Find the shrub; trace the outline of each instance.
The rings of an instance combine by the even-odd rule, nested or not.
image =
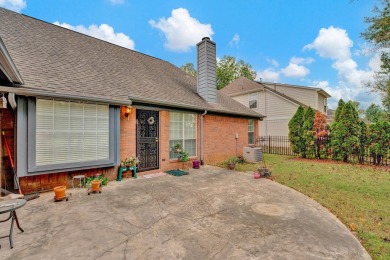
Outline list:
[[[374,164],[378,165],[382,162],[384,157],[388,155],[390,147],[390,123],[388,122],[380,121],[375,124],[371,125],[370,124],[367,140],[369,144],[369,146],[370,156],[373,158]]]
[[[292,118],[289,122],[288,126],[289,128],[289,137],[291,145],[291,147],[294,153],[298,153],[302,156],[306,156],[301,154],[305,149],[304,141],[303,136],[304,113],[304,108],[301,106],[299,106],[296,112]]]

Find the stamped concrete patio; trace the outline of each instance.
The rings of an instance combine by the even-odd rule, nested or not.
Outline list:
[[[53,203],[53,193],[42,194],[40,198],[28,202],[26,206],[17,211],[24,233],[14,228],[14,248],[10,249],[8,239],[1,239],[0,259],[255,259],[371,259],[358,241],[342,223],[324,208],[309,198],[289,188],[266,179],[254,180],[251,175],[209,166],[205,166],[200,170],[191,170],[190,175],[178,177],[168,175],[152,178],[126,179],[121,182],[110,182],[108,186],[103,188],[102,194],[93,194],[88,196],[84,188],[71,191],[73,195],[68,201]],[[1,223],[0,236],[7,233],[8,224]]]

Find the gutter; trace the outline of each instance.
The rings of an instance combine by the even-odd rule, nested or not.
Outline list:
[[[155,105],[161,106],[165,107],[168,106],[186,109],[192,109],[198,111],[204,111],[205,107],[196,106],[188,104],[182,103],[172,102],[161,100],[152,99],[135,97],[131,96],[128,96],[129,99],[133,101],[133,103],[137,102],[141,103],[145,103]],[[219,114],[232,115],[243,116],[255,119],[261,119],[265,117],[264,115],[257,116],[250,114],[238,113],[234,111],[229,111],[210,108],[206,108],[208,109],[205,111],[219,113]]]
[[[69,94],[47,91],[30,89],[18,87],[12,87],[0,86],[0,92],[15,93],[16,95],[31,96],[45,98],[58,98],[75,100],[84,101],[89,101],[99,103],[104,103],[113,105],[124,106],[128,106],[129,104],[129,99],[121,100],[116,100],[104,98],[96,97],[86,97],[81,95],[73,94]]]
[[[200,159],[201,165],[204,165],[204,161],[203,148],[204,131],[203,128],[204,124],[203,119],[204,121],[204,117],[207,113],[207,110],[205,110],[200,116]]]

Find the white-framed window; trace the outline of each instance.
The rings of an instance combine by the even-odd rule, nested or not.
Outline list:
[[[35,159],[35,167],[59,164],[64,164],[85,162],[105,160],[109,160],[109,141],[110,137],[109,124],[109,106],[105,105],[43,99],[36,99]]]
[[[254,121],[253,119],[249,119],[248,122],[248,144],[254,144],[255,140],[254,135],[255,134],[254,127]]]
[[[196,156],[196,143],[197,129],[196,114],[192,113],[174,112],[170,112],[170,118],[169,139],[170,155],[170,159],[176,159],[178,156],[178,154],[174,152],[173,146],[178,143],[182,144],[183,150],[187,152],[189,156]]]
[[[249,96],[249,108],[253,109],[256,108],[257,108],[257,93],[250,93]]]

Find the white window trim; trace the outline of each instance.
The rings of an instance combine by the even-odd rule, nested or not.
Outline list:
[[[255,142],[255,120],[253,119],[248,119],[248,144],[254,144]],[[249,140],[249,133],[253,133],[253,143],[250,143]],[[249,131],[249,122],[253,122],[253,131]]]
[[[256,109],[259,108],[259,104],[258,106],[259,102],[258,97],[258,93],[256,92],[252,93],[249,93],[248,96],[248,101],[247,105],[248,103],[248,108],[252,109]],[[256,102],[256,108],[250,108],[250,101],[252,101],[251,99],[251,95],[256,95],[256,98],[254,99]]]
[[[169,113],[178,113],[182,114],[183,118],[183,124],[184,122],[184,115],[187,114],[191,114],[195,115],[195,155],[189,155],[190,158],[197,157],[198,151],[198,142],[197,144],[198,137],[197,118],[197,114],[195,113],[190,113],[178,111],[173,111]],[[190,139],[184,139],[184,126],[182,129],[182,135],[183,137],[181,141],[184,143],[185,140],[193,140],[192,138]],[[170,141],[173,140],[178,140],[176,139],[171,139],[170,133],[169,134],[168,143],[169,149],[173,149],[170,146]],[[170,155],[170,150],[169,151],[169,159],[172,160],[177,160],[177,158],[171,158]],[[183,149],[185,150],[184,146]],[[170,129],[168,130],[170,131]]]

